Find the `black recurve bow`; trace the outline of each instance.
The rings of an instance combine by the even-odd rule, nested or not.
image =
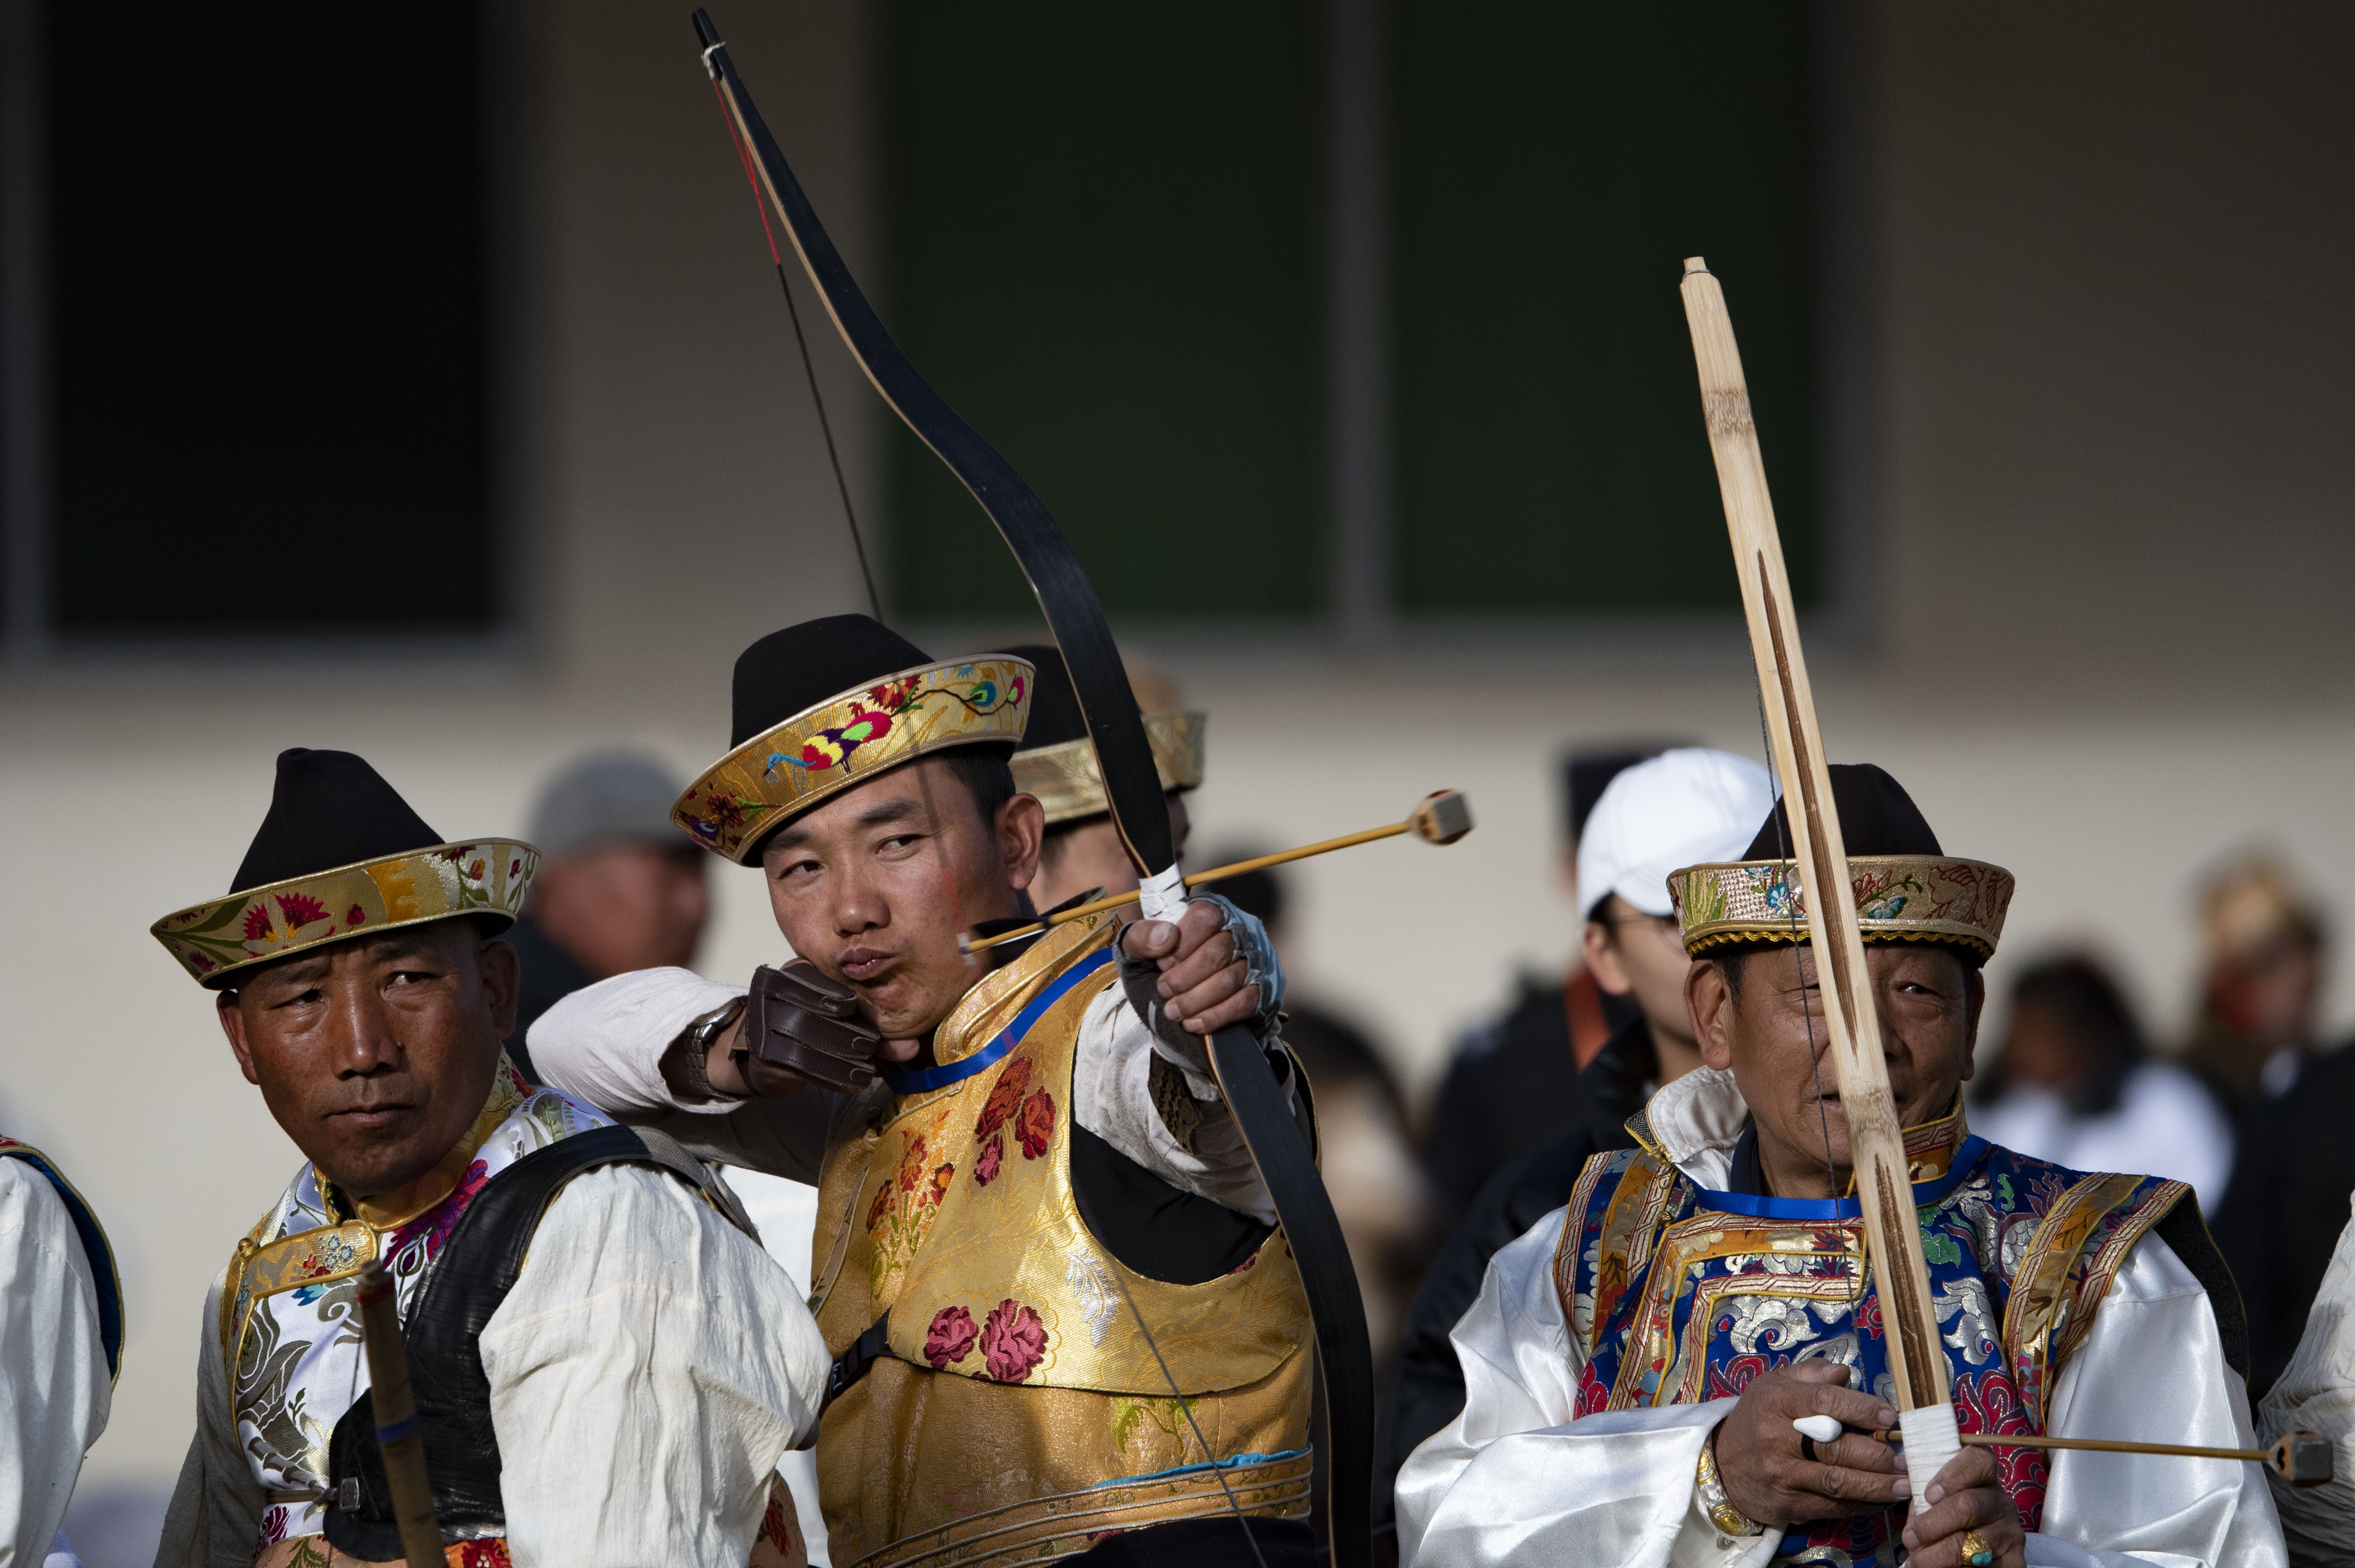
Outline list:
[[[1006,460],[925,381],[883,325],[839,254],[753,103],[706,10],[693,14],[705,64],[757,167],[760,180],[843,340],[880,396],[972,493],[1016,557],[1065,658],[1106,788],[1112,819],[1148,890],[1161,889],[1160,906],[1148,895],[1146,913],[1158,914],[1182,897],[1163,790],[1125,671],[1095,591],[1043,503]],[[1322,1363],[1327,1483],[1327,1512],[1333,1568],[1370,1568],[1372,1392],[1369,1340],[1355,1270],[1308,1142],[1302,1137],[1263,1050],[1248,1031],[1231,1027],[1209,1038],[1210,1063],[1272,1200],[1303,1279]]]

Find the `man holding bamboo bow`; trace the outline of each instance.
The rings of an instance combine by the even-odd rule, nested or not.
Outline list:
[[[1203,1050],[1209,1033],[1240,1024],[1258,1036],[1304,1128],[1307,1098],[1277,1035],[1281,976],[1259,923],[1218,898],[1198,898],[1175,923],[1084,913],[1022,941],[968,946],[1028,922],[1047,814],[1008,768],[1038,698],[1039,668],[1012,653],[937,660],[866,615],[839,615],[788,627],[748,647],[734,669],[732,749],[682,796],[673,816],[698,843],[762,874],[780,931],[798,956],[739,990],[672,968],[615,977],[561,1001],[530,1032],[532,1054],[551,1080],[626,1122],[661,1126],[701,1154],[819,1186],[812,1300],[834,1364],[817,1447],[821,1499],[834,1558],[870,1567],[1098,1552],[1117,1563],[1307,1564],[1311,1328],[1299,1269]],[[1085,767],[1062,778],[1076,810],[1096,775]]]
[[[1455,1339],[1468,1379],[1465,1412],[1412,1456],[1398,1483],[1403,1557],[1414,1566],[1545,1561],[1636,1565],[1811,1563],[2018,1568],[2023,1563],[2280,1564],[2284,1548],[2263,1473],[2247,1463],[1969,1445],[1945,1467],[1913,1518],[1902,1451],[1873,1435],[1896,1424],[1888,1339],[1905,1328],[1868,1278],[1840,1094],[1823,1053],[1828,1041],[1780,805],[1740,863],[1688,867],[1668,879],[1692,966],[1686,988],[1707,1068],[1663,1089],[1628,1125],[1640,1147],[1591,1160],[1569,1204],[1499,1254]],[[1939,1330],[1955,1411],[1963,1433],[2145,1437],[2233,1448],[2251,1444],[2237,1298],[2181,1183],[2068,1171],[1970,1136],[1960,1107],[1984,992],[1978,971],[1998,938],[2013,880],[1998,868],[1947,856],[1903,790],[1877,767],[1830,769],[1892,1096],[1901,1117]],[[1826,1415],[1842,1430],[1819,1440],[1793,1423]]]

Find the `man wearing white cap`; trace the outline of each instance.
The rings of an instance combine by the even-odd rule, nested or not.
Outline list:
[[[1653,1049],[1655,1087],[1702,1065],[1693,1021],[1684,998],[1688,960],[1668,891],[1668,874],[1685,865],[1728,859],[1739,852],[1773,801],[1768,776],[1761,763],[1716,750],[1674,749],[1619,773],[1602,795],[1579,845],[1577,880],[1586,919],[1583,937],[1586,963],[1605,992],[1635,996]]]
[[[1684,987],[1688,961],[1669,898],[1668,874],[1682,866],[1738,856],[1772,805],[1771,783],[1761,763],[1719,751],[1680,747],[1620,771],[1598,798],[1579,842],[1576,868],[1587,969],[1608,994],[1634,998],[1640,1016],[1615,1034],[1579,1077],[1591,1109],[1554,1143],[1505,1168],[1486,1185],[1431,1268],[1412,1306],[1378,1442],[1378,1511],[1388,1523],[1391,1480],[1412,1450],[1462,1412],[1465,1382],[1449,1334],[1477,1296],[1491,1256],[1566,1201],[1589,1156],[1633,1143],[1621,1124],[1658,1086],[1702,1065]]]

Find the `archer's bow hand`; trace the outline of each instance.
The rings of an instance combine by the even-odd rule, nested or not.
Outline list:
[[[1178,923],[1142,920],[1124,926],[1117,944],[1119,967],[1124,989],[1136,1011],[1163,1040],[1189,1057],[1199,1055],[1207,1035],[1238,1024],[1247,1028],[1264,1043],[1274,1039],[1284,978],[1263,923],[1222,897],[1213,894],[1195,897]]]

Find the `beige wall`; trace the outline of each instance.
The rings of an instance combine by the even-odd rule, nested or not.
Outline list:
[[[1834,755],[1882,761],[1912,785],[1950,846],[2021,872],[2008,954],[2084,937],[2121,959],[2163,1024],[2187,999],[2191,887],[2216,855],[2271,838],[2306,863],[2346,926],[2355,856],[2340,802],[2355,757],[2355,701],[2338,602],[2354,562],[2343,514],[2350,317],[2334,274],[2350,236],[2338,167],[2355,112],[2329,76],[2355,19],[2339,8],[1909,6],[1881,11],[1866,44],[1877,432],[1870,637],[1816,662]],[[123,1247],[133,1339],[112,1428],[91,1459],[98,1480],[168,1479],[188,1430],[202,1289],[297,1158],[233,1070],[202,996],[144,934],[153,917],[224,887],[267,800],[270,755],[284,744],[350,745],[378,762],[434,825],[454,834],[516,828],[542,774],[580,745],[636,738],[691,768],[724,738],[727,663],[752,635],[859,603],[836,502],[752,213],[681,16],[669,6],[541,3],[526,21],[524,183],[534,235],[522,272],[538,549],[525,591],[541,622],[529,656],[503,668],[315,668],[300,647],[265,664],[8,673],[0,692],[1,984],[16,1005],[0,1054],[6,1114],[74,1171]],[[1299,976],[1358,1011],[1419,1084],[1435,1075],[1447,1033],[1500,997],[1515,966],[1551,965],[1574,934],[1553,890],[1551,757],[1564,741],[1677,732],[1754,753],[1756,728],[1739,647],[1671,654],[1646,637],[1358,655],[1220,647],[1165,626],[1135,635],[1213,710],[1213,777],[1199,797],[1199,843],[1305,840],[1391,817],[1438,784],[1471,789],[1482,827],[1454,849],[1392,842],[1302,869]],[[720,14],[741,68],[856,268],[871,269],[858,38],[848,4],[758,8],[738,0]],[[820,369],[870,518],[877,405],[838,353],[821,344]],[[757,887],[729,874],[705,967],[732,977],[772,951]]]

